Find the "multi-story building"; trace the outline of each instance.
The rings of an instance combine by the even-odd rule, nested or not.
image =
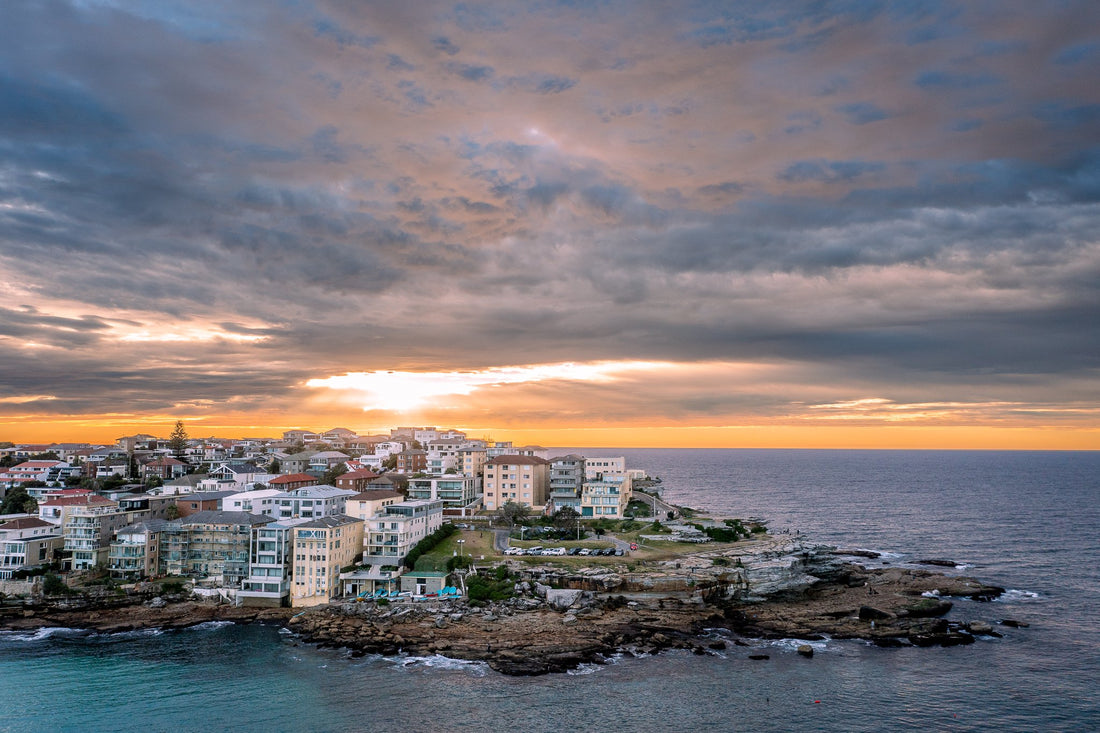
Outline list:
[[[485,510],[495,510],[510,501],[538,509],[543,508],[549,496],[550,478],[550,461],[535,456],[506,455],[493,458],[485,463],[483,491]]]
[[[586,460],[583,456],[571,454],[550,459],[551,466],[550,473],[550,498],[555,510],[568,506],[580,513],[580,497],[585,478],[585,470]]]
[[[89,503],[83,506],[73,506],[63,526],[64,550],[71,553],[71,566],[73,570],[89,570],[99,565],[106,565],[111,540],[117,530],[133,521],[131,513],[122,511],[115,501],[108,504]]]
[[[363,551],[363,520],[344,515],[334,515],[317,518],[304,522],[293,527],[293,570],[290,600],[292,606],[310,606],[326,603],[342,594],[340,575],[342,569],[354,564]]]
[[[293,565],[294,527],[314,520],[303,518],[279,519],[268,524],[253,526],[248,575],[242,582],[241,590],[237,594],[237,605],[271,607],[289,605],[289,600]]]
[[[371,481],[378,478],[379,474],[371,470],[363,469],[350,471],[337,477],[334,482],[334,485],[339,488],[360,492],[366,489]]]
[[[239,587],[241,582],[249,574],[249,553],[253,527],[273,523],[273,517],[240,512],[204,511],[167,523],[161,533],[161,565],[167,574],[196,576],[211,578],[224,587]]]
[[[346,503],[346,514],[365,521],[383,511],[385,507],[394,504],[404,501],[405,497],[399,492],[381,489],[363,491],[349,498]]]
[[[444,440],[440,439],[429,442],[426,447],[426,465],[425,469],[427,473],[440,475],[450,471],[459,471],[461,464],[460,452],[465,445],[465,441],[459,440]]]
[[[462,474],[469,476],[481,476],[483,472],[483,466],[487,459],[487,449],[483,447],[466,447],[461,450],[459,454],[460,460],[460,470]]]
[[[460,474],[420,477],[410,477],[408,485],[408,499],[413,500],[442,500],[445,508],[461,509],[469,506],[475,502],[481,494],[480,487],[480,479],[474,476],[468,476]]]
[[[110,544],[108,556],[108,568],[112,577],[138,579],[156,575],[159,569],[160,555],[160,536],[168,522],[162,519],[152,519],[124,526],[116,531],[114,540]]]
[[[58,526],[34,516],[20,516],[0,523],[0,579],[10,579],[16,571],[29,570],[54,561],[57,554],[64,547],[64,539],[59,530]]]
[[[603,474],[603,479],[586,481],[583,486],[580,504],[580,513],[582,517],[622,519],[631,497],[632,491],[632,481],[628,475],[621,475]]]
[[[620,456],[618,457],[606,457],[586,458],[585,463],[585,480],[601,480],[605,474],[620,476],[621,475],[626,475],[627,470],[625,466],[625,457]]]
[[[275,500],[278,509],[277,518],[289,518],[293,517],[316,518],[344,514],[346,509],[346,500],[359,492],[326,485],[317,485],[300,488],[287,492]]]
[[[187,463],[170,456],[161,455],[143,464],[140,469],[143,478],[147,479],[154,476],[166,481],[178,478],[186,474],[190,467]]]
[[[441,526],[443,519],[443,501],[401,501],[384,507],[383,511],[367,519],[364,537],[364,563],[379,565],[399,565],[418,542]]]
[[[426,471],[427,463],[427,453],[419,449],[404,450],[397,454],[396,469],[397,472],[408,474],[422,472]]]

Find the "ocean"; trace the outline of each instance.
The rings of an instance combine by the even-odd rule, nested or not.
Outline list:
[[[1100,541],[1100,452],[1050,452],[570,449],[589,455],[626,455],[628,464],[660,477],[665,500],[726,515],[763,518],[773,532],[794,528],[823,543],[882,551],[883,561],[899,566],[921,558],[951,558],[962,572],[1010,589],[1001,600],[987,603],[958,600],[950,618],[1027,621],[1029,628],[996,627],[1005,635],[962,647],[881,649],[858,641],[816,641],[812,660],[796,655],[797,640],[757,642],[758,650],[734,646],[709,657],[676,652],[641,658],[625,657],[568,674],[529,678],[504,677],[479,664],[435,658],[352,658],[338,650],[318,650],[273,627],[209,624],[181,631],[98,635],[67,629],[0,633],[0,731],[356,731],[504,729],[521,733],[564,730],[673,731],[700,729],[723,731],[1100,731]],[[749,660],[748,653],[763,650],[769,660]]]

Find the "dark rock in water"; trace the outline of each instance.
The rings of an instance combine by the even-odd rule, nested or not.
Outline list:
[[[949,631],[941,633],[919,633],[909,635],[909,641],[914,645],[923,647],[932,646],[952,646],[970,644],[975,642],[974,637],[967,633]]]
[[[812,658],[814,654],[814,650],[812,646],[808,644],[802,644],[797,649],[798,654],[808,658]]]
[[[1029,623],[1020,621],[1013,619],[1003,619],[998,622],[1002,625],[1013,628],[1029,628]]]
[[[992,633],[992,628],[989,623],[981,621],[972,621],[967,624],[968,630],[973,634],[979,634],[988,635]]]
[[[860,606],[858,616],[862,620],[883,620],[892,618],[892,614],[869,606]]]
[[[894,648],[901,647],[905,645],[900,639],[893,637],[877,637],[872,640],[874,645],[883,648]]]
[[[914,561],[916,565],[918,564],[953,568],[957,566],[957,562],[946,559],[921,559]]]
[[[751,654],[747,657],[751,660],[769,660],[771,655],[764,654]]]
[[[982,589],[969,595],[969,598],[976,601],[985,602],[992,601],[999,597],[1005,592],[1004,588],[993,586],[984,586]]]
[[[841,556],[863,557],[871,559],[876,559],[881,557],[881,553],[869,550],[853,549],[838,549],[832,551],[831,554]]]
[[[951,602],[942,600],[938,598],[922,598],[922,599],[908,606],[898,613],[911,618],[933,618],[942,616],[948,613],[954,605]]]
[[[715,650],[724,650],[728,647],[724,641],[717,641],[708,645],[708,648]]]

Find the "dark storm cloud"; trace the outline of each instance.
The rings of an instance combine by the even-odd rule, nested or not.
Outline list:
[[[1097,370],[1100,195],[1100,93],[1095,84],[1100,5],[1005,3],[994,13],[960,3],[787,2],[654,4],[362,3],[127,5],[56,1],[7,7],[0,29],[0,339],[0,388],[13,395],[54,395],[32,409],[75,413],[108,410],[120,400],[152,412],[192,400],[283,399],[310,377],[373,368],[631,359],[805,363],[880,385],[922,385],[945,392],[1027,375],[1087,381]],[[668,410],[739,409],[764,397],[729,394],[710,401],[676,391]]]

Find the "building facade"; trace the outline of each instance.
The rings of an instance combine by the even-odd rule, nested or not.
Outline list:
[[[505,455],[486,461],[484,468],[484,505],[486,510],[497,510],[504,504],[510,501],[534,508],[542,509],[549,498],[550,478],[550,462],[545,459],[533,456]]]

